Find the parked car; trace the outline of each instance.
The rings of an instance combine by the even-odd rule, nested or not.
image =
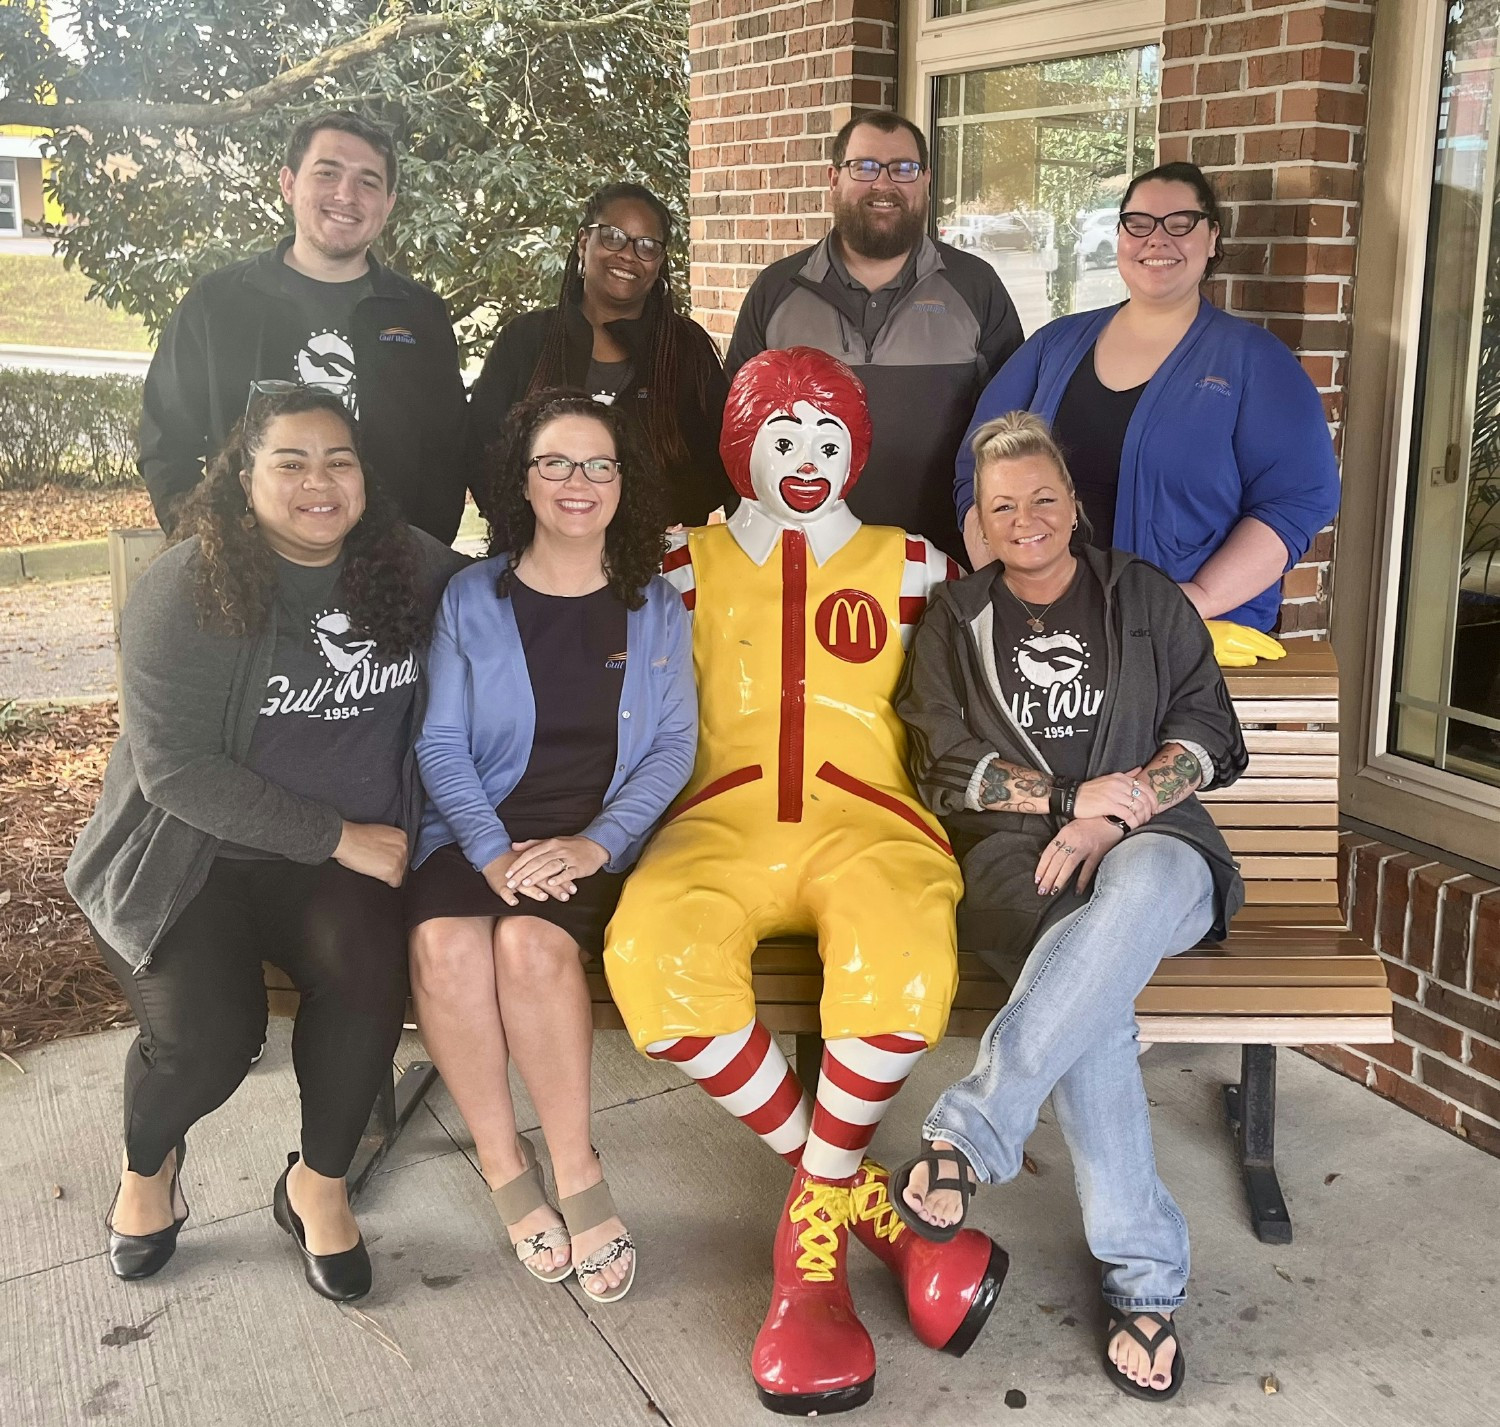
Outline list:
[[[1098,209],[1082,214],[1078,221],[1078,237],[1075,248],[1080,271],[1110,267],[1115,264],[1117,250],[1118,210],[1112,207]]]

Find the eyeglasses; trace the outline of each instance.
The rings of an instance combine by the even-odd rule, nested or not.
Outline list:
[[[1159,224],[1167,234],[1176,237],[1185,236],[1193,231],[1201,221],[1210,220],[1210,215],[1200,210],[1179,210],[1160,217],[1141,211],[1128,211],[1119,213],[1119,225],[1129,234],[1137,238],[1148,238]]]
[[[598,240],[607,251],[620,252],[628,245],[632,247],[636,256],[643,262],[652,263],[660,260],[666,252],[666,241],[649,236],[632,237],[623,230],[611,224],[594,223],[585,226],[584,231],[597,233]]]
[[[872,159],[848,159],[835,167],[845,170],[854,182],[873,183],[883,171],[887,172],[893,182],[905,184],[915,182],[924,171],[924,165],[918,160],[898,160],[885,163]]]
[[[278,379],[262,379],[251,381],[245,409],[247,417],[257,396],[278,396],[304,390],[314,390],[324,392],[343,399],[346,388],[330,383],[313,382],[305,383],[295,381]]]
[[[568,480],[575,469],[580,470],[588,481],[595,484],[609,484],[617,478],[621,469],[621,463],[614,458],[597,457],[576,461],[559,453],[544,453],[532,458],[529,464],[536,467],[539,475],[546,480],[560,483]]]

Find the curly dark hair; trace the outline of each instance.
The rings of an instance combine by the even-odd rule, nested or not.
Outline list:
[[[666,547],[660,482],[646,449],[618,408],[598,403],[579,389],[555,388],[522,400],[512,408],[488,458],[486,495],[482,505],[490,524],[489,555],[509,554],[510,559],[497,580],[497,594],[507,599],[514,565],[535,540],[535,513],[527,498],[528,475],[536,434],[545,424],[565,416],[581,416],[597,422],[611,434],[620,466],[620,504],[605,533],[604,572],[609,586],[629,610],[643,607],[646,586],[659,569]]]
[[[362,516],[343,542],[345,561],[340,584],[352,625],[387,658],[401,658],[426,642],[432,618],[419,601],[416,546],[398,508],[380,487],[362,457],[358,426],[336,393],[310,388],[302,389],[257,395],[208,466],[206,477],[184,502],[173,535],[174,542],[195,535],[201,541],[195,592],[199,626],[205,630],[233,637],[252,637],[265,630],[277,587],[276,563],[251,514],[242,478],[251,468],[271,422],[281,416],[326,411],[336,415],[347,428],[364,471],[366,505]]]

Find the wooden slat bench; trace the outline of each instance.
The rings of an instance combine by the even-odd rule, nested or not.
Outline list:
[[[1143,1042],[1242,1045],[1241,1082],[1225,1087],[1225,1106],[1242,1166],[1253,1228],[1266,1243],[1290,1242],[1291,1225],[1274,1166],[1275,1050],[1280,1045],[1389,1042],[1393,1039],[1391,998],[1381,960],[1344,927],[1337,886],[1337,751],[1338,675],[1327,644],[1298,644],[1283,662],[1225,674],[1252,754],[1248,773],[1233,787],[1204,799],[1242,866],[1248,900],[1222,946],[1201,948],[1165,962],[1136,1002]],[[795,1036],[798,1072],[812,1089],[821,1059],[818,1014],[822,970],[812,941],[788,938],[762,942],[751,969],[761,1018],[769,1029]],[[979,956],[965,952],[947,1034],[978,1038],[1008,999],[1009,987]],[[595,1028],[622,1027],[601,972],[590,976]]]

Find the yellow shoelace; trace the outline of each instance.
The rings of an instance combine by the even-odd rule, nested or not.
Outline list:
[[[836,1274],[839,1243],[838,1230],[850,1222],[851,1204],[848,1187],[808,1180],[788,1214],[792,1223],[808,1225],[798,1235],[798,1243],[802,1251],[795,1264],[806,1282],[831,1282]]]
[[[850,1188],[852,1223],[873,1223],[876,1238],[893,1243],[905,1232],[906,1227],[893,1208],[888,1193],[888,1180],[884,1171],[870,1162],[862,1166],[865,1178]]]

